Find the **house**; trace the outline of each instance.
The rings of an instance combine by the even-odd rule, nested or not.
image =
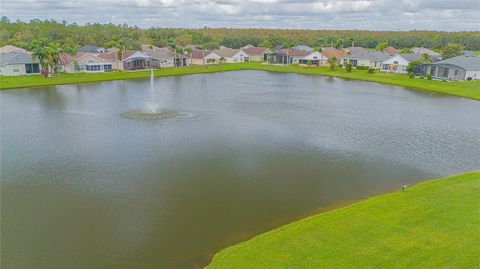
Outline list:
[[[314,65],[316,66],[325,65],[325,64],[327,60],[325,56],[322,53],[318,52],[313,52],[308,55],[304,57],[299,60],[299,65],[302,66],[309,66]]]
[[[413,53],[409,54],[398,54],[390,57],[384,61],[382,63],[381,68],[380,70],[385,72],[392,73],[408,73],[406,69],[409,63],[412,62],[416,61],[422,58],[422,55],[418,54],[414,54]]]
[[[414,69],[414,73],[419,76],[425,76],[432,75],[432,78],[436,79],[447,80],[480,80],[480,57],[475,55],[469,56],[465,55],[461,55],[456,57],[444,60],[434,63],[425,63],[417,65]]]
[[[105,49],[97,46],[91,45],[87,45],[80,47],[78,50],[78,52],[81,52],[94,54],[101,53],[105,53],[106,51]]]
[[[6,45],[2,47],[0,47],[0,53],[4,53],[11,52],[19,51],[27,54],[31,54],[32,53],[26,50],[15,46],[10,45]]]
[[[88,53],[82,52],[78,52],[76,58],[76,63],[74,56],[64,53],[60,53],[60,63],[57,70],[69,73],[78,72],[105,72],[112,71],[114,67],[114,63],[108,60],[98,57],[98,54]]]
[[[191,65],[201,65],[208,64],[206,59],[205,58],[209,53],[210,55],[210,51],[206,50],[199,49],[195,48],[192,48],[191,52],[187,54],[188,59],[189,59]]]
[[[220,59],[228,63],[243,62],[249,62],[249,54],[247,53],[242,49],[237,49],[225,48],[223,49],[219,49],[212,51],[218,56],[220,56]]]
[[[243,50],[250,48],[255,47],[255,46],[251,44],[248,44],[244,46],[240,49],[245,49]]]
[[[347,54],[344,52],[340,50],[336,50],[336,49],[334,50],[328,50],[322,51],[322,55],[326,58],[324,65],[327,64],[328,59],[331,58],[335,57],[336,58],[338,63],[340,63],[341,59],[345,57]]]
[[[249,56],[249,61],[253,62],[257,62],[266,61],[267,59],[268,54],[272,52],[271,51],[269,48],[259,47],[252,47],[254,46],[247,48],[243,49]]]
[[[341,59],[342,63],[346,66],[349,62],[353,68],[362,67],[377,69],[380,69],[383,61],[384,61],[391,57],[391,56],[383,52],[377,51],[358,50],[358,51],[352,53],[346,56]]]
[[[160,69],[161,68],[174,67],[178,67],[189,66],[191,62],[187,60],[187,56],[185,55],[180,55],[176,54],[173,50],[168,47],[164,47],[153,50],[144,51],[143,53],[150,57],[155,59],[158,60]]]
[[[310,52],[310,53],[314,51],[314,49],[308,46],[302,44],[300,45],[296,45],[298,46],[294,47],[295,49],[303,51]]]
[[[214,52],[207,53],[204,59],[206,64],[217,64],[221,62],[222,56],[219,55]]]
[[[301,59],[309,55],[311,52],[306,51],[297,49],[295,48],[289,48],[287,49],[283,49],[279,51],[282,53],[288,56],[289,62],[291,64],[298,64],[300,60]]]
[[[393,47],[388,47],[386,48],[382,51],[390,55],[394,55],[399,54],[399,51]]]
[[[0,53],[0,75],[7,76],[29,75],[34,74],[40,74],[40,65],[38,60],[33,60],[31,55],[24,52],[20,50],[16,50],[8,52]]]
[[[123,66],[123,70],[128,71],[138,70],[142,70],[154,68],[159,68],[160,66],[160,62],[159,60],[148,55],[144,52],[140,51],[124,51],[123,54],[123,58],[122,62]]]

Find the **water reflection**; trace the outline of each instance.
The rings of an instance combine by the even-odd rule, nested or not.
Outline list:
[[[149,80],[139,80],[63,86],[55,88],[1,92],[1,180],[2,268],[190,268],[208,263],[209,255],[226,246],[312,213],[323,207],[355,200],[391,190],[426,179],[480,168],[480,142],[480,107],[476,101],[407,91],[397,87],[332,78],[247,71],[156,79],[158,95],[174,109],[191,112],[196,117],[161,121],[140,121],[121,118],[121,114],[141,106],[149,95]]]

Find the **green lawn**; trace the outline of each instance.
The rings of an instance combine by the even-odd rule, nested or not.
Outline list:
[[[447,82],[416,79],[410,79],[407,75],[391,74],[382,73],[378,71],[373,74],[368,74],[366,70],[355,70],[348,74],[344,69],[339,68],[332,72],[328,67],[314,68],[308,68],[292,65],[288,67],[272,65],[265,65],[258,63],[239,63],[233,64],[212,65],[205,67],[200,66],[180,68],[167,68],[154,71],[156,76],[169,76],[193,74],[242,70],[262,70],[276,72],[282,72],[340,77],[350,79],[369,81],[406,87],[417,90],[431,92],[460,96],[473,99],[480,100],[480,81],[466,82]],[[137,72],[86,73],[72,74],[63,73],[58,77],[45,79],[39,75],[32,76],[12,77],[8,77],[0,76],[0,89],[6,89],[47,86],[55,85],[94,82],[116,80],[145,78],[149,76],[149,71],[141,71]]]
[[[230,247],[218,253],[207,268],[211,269],[218,268],[252,269],[257,268],[297,268],[301,269],[308,268],[480,268],[480,173],[472,173],[459,176],[425,182],[402,191],[376,197],[342,208],[310,217],[258,236],[248,241]]]

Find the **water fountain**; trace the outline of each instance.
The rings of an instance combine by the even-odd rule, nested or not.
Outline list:
[[[138,111],[134,111],[123,113],[122,116],[130,119],[153,120],[159,120],[166,119],[174,117],[181,115],[176,111],[172,110],[161,109],[160,102],[157,101],[155,97],[154,72],[152,68],[150,71],[150,99],[144,106],[142,110]]]

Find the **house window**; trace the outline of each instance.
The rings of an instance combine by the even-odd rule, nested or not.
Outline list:
[[[398,61],[394,61],[393,64],[398,64]]]
[[[108,65],[104,65],[104,69],[105,71],[109,71],[112,70],[112,65],[110,64]]]
[[[18,73],[16,72],[20,72],[19,68],[15,68],[14,67],[13,72]]]
[[[234,63],[235,62],[238,62],[238,58],[234,57],[236,58],[233,58]]]
[[[458,68],[457,70],[454,70],[454,76],[458,76],[459,72]]]

